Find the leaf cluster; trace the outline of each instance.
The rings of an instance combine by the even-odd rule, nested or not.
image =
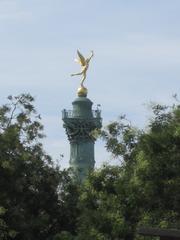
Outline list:
[[[30,240],[53,239],[59,232],[64,231],[75,232],[76,206],[77,187],[72,182],[69,172],[66,170],[60,170],[58,166],[55,166],[50,156],[44,152],[40,139],[44,136],[42,132],[43,127],[40,121],[40,117],[37,113],[33,105],[34,99],[28,94],[23,94],[16,97],[7,97],[10,103],[0,108],[0,239],[7,239]],[[73,194],[74,198],[70,199]]]
[[[137,230],[139,226],[146,226],[166,228],[180,228],[180,132],[180,106],[176,104],[172,106],[164,106],[156,104],[152,106],[153,115],[146,130],[139,130],[131,125],[125,118],[125,116],[120,117],[118,121],[112,122],[104,128],[101,135],[104,141],[107,151],[111,152],[114,157],[120,159],[120,165],[112,167],[106,166],[90,175],[84,186],[80,201],[82,211],[79,229],[80,239],[138,239]]]

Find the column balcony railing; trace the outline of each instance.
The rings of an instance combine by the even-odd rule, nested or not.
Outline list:
[[[62,117],[63,119],[68,118],[75,118],[78,116],[75,116],[73,111],[72,110],[68,110],[64,109],[62,111]],[[92,114],[93,118],[101,118],[101,110],[97,109],[96,110],[92,110]]]

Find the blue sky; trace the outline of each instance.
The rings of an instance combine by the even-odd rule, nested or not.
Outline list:
[[[142,127],[150,116],[150,114],[144,105],[152,101],[168,104],[172,102],[172,95],[180,92],[180,0],[114,0],[110,1],[104,0],[32,0],[28,1],[22,0],[0,0],[0,101],[3,105],[6,101],[6,97],[10,94],[14,95],[29,92],[36,98],[36,106],[42,117],[47,137],[44,141],[46,151],[56,160],[62,152],[65,157],[60,162],[63,167],[68,166],[69,154],[69,145],[62,126],[61,113],[62,108],[71,109],[71,102],[76,98],[76,90],[79,84],[79,78],[71,78],[70,74],[79,70],[79,66],[73,61],[76,56],[76,48],[80,49],[87,56],[92,48],[95,52],[95,56],[91,63],[87,79],[85,84],[89,91],[88,97],[94,102],[94,107],[100,103],[102,107],[102,113],[105,124],[117,118],[121,113],[125,113],[134,125]],[[96,145],[96,160],[98,166],[109,159],[109,155],[105,151],[102,144],[99,140]]]

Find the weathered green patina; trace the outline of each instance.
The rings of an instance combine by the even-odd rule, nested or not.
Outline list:
[[[80,96],[72,103],[73,107],[73,110],[62,110],[62,117],[68,138],[70,142],[70,166],[73,170],[75,176],[81,181],[83,181],[87,175],[89,171],[93,170],[95,162],[94,155],[94,147],[95,139],[92,133],[95,129],[100,129],[102,125],[101,113],[100,109],[92,110],[92,102],[85,96]]]

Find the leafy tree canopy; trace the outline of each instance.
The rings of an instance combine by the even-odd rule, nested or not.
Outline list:
[[[153,115],[145,129],[137,129],[123,116],[111,123],[102,130],[101,136],[105,143],[106,148],[114,157],[119,159],[119,166],[105,166],[91,173],[82,185],[72,181],[70,170],[62,170],[54,164],[50,156],[46,154],[40,141],[43,136],[43,128],[33,103],[34,99],[28,93],[15,97],[9,96],[9,103],[0,108],[0,239],[31,240],[37,239],[58,240],[95,240],[114,240],[118,239],[131,240],[139,238],[136,232],[137,228],[142,225],[171,228],[180,228],[180,108],[178,104],[169,107],[156,104],[152,105]]]
[[[152,106],[153,116],[145,130],[140,130],[132,126],[125,118],[125,116],[120,117],[117,121],[110,123],[102,132],[102,137],[104,140],[107,151],[111,152],[114,157],[120,159],[120,165],[112,167],[106,166],[92,173],[84,186],[84,190],[81,196],[81,208],[83,212],[81,216],[80,233],[81,239],[98,239],[134,239],[136,236],[136,230],[139,226],[144,225],[157,227],[180,228],[180,127],[180,105],[174,105],[169,107],[155,104]]]
[[[23,94],[16,97],[9,96],[8,98],[10,103],[0,108],[0,235],[1,239],[24,239],[28,240],[41,239],[52,239],[58,232],[65,231],[75,232],[74,220],[76,217],[76,210],[74,206],[76,203],[76,188],[72,183],[69,173],[65,170],[61,171],[58,166],[54,166],[51,157],[44,152],[40,139],[44,136],[42,132],[43,128],[40,122],[40,115],[38,115],[33,105],[34,98],[28,94]],[[73,197],[71,200],[71,193]]]

